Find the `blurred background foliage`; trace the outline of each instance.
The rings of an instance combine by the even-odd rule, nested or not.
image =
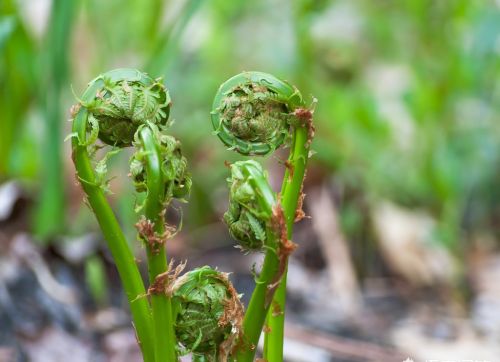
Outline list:
[[[498,241],[500,220],[500,118],[500,11],[498,2],[459,0],[349,0],[237,1],[215,0],[52,0],[2,0],[0,6],[0,181],[18,179],[34,199],[32,230],[43,242],[59,235],[97,229],[75,186],[69,147],[63,140],[69,129],[69,109],[89,81],[102,72],[116,67],[133,67],[147,71],[154,77],[163,77],[173,99],[173,134],[182,140],[184,151],[189,160],[194,182],[190,205],[184,208],[184,229],[193,231],[218,221],[226,198],[224,161],[238,158],[224,149],[212,132],[209,120],[212,99],[218,86],[230,76],[244,70],[260,70],[273,73],[297,85],[312,103],[312,94],[319,100],[315,111],[316,135],[307,188],[326,183],[333,186],[341,224],[357,263],[369,265],[373,246],[373,215],[380,203],[388,201],[404,208],[422,211],[436,222],[431,241],[449,250],[460,261],[474,235],[484,232]],[[114,180],[116,206],[131,235],[136,216],[129,210],[134,201],[125,177]],[[117,170],[123,170],[126,156],[115,160]]]

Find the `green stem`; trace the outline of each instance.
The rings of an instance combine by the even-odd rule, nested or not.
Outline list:
[[[272,294],[269,290],[268,286],[273,283],[276,275],[279,271],[279,260],[276,252],[278,245],[273,231],[268,230],[267,235],[272,235],[273,239],[267,241],[269,248],[265,255],[263,266],[260,274],[256,281],[256,286],[253,292],[247,309],[245,315],[243,323],[243,337],[242,344],[233,358],[233,361],[242,362],[253,362],[258,342],[265,320],[268,311],[271,305]]]
[[[298,201],[300,197],[303,180],[304,179],[309,150],[308,143],[308,130],[304,127],[298,127],[295,132],[290,155],[288,160],[289,164],[284,177],[281,194],[281,200],[286,220],[287,232],[288,239],[292,239],[293,227]],[[283,361],[284,326],[285,315],[286,293],[286,280],[287,272],[286,270],[278,287],[273,299],[271,312],[268,312],[267,321],[267,325],[270,331],[265,335],[264,348],[264,357],[267,361],[278,362]]]
[[[159,235],[164,233],[163,209],[164,183],[162,179],[160,154],[151,129],[147,127],[143,127],[140,132],[140,137],[145,149],[147,162],[146,164],[148,193],[145,206],[145,215],[147,219],[154,223],[154,231]],[[164,293],[158,294],[155,293],[151,295],[151,301],[154,327],[155,331],[155,353],[157,362],[172,362],[177,361],[175,346],[176,345],[172,317],[172,311],[171,298]],[[165,244],[152,246],[146,243],[148,263],[149,281],[151,285],[155,282],[157,276],[167,271],[167,262]]]
[[[140,345],[145,362],[155,362],[153,341],[150,337],[154,335],[150,309],[142,279],[133,255],[113,212],[100,186],[96,184],[95,176],[86,145],[85,147],[88,112],[83,106],[73,121],[73,131],[79,135],[73,138],[72,146],[73,150],[73,158],[77,174],[87,198],[88,202],[94,213],[106,240],[118,270],[130,307],[139,345]]]

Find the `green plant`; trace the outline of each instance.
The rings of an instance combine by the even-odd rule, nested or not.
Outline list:
[[[264,349],[264,358],[269,361],[283,361],[283,339],[286,280],[287,258],[296,246],[291,242],[293,223],[303,217],[302,206],[303,196],[302,187],[307,161],[310,155],[310,146],[314,132],[311,109],[307,108],[299,91],[289,84],[269,74],[258,72],[244,72],[231,78],[220,87],[214,99],[212,114],[212,123],[216,133],[226,146],[243,155],[267,155],[285,143],[290,146],[290,154],[286,164],[282,188],[278,196],[273,192],[260,165],[252,160],[236,162],[231,167],[229,211],[223,216],[232,236],[237,239],[244,250],[265,250],[264,262],[244,318],[242,340],[233,357],[235,361],[253,361],[257,343],[267,315],[267,330]]]
[[[73,110],[73,129],[72,138],[73,156],[78,178],[86,194],[86,199],[95,214],[112,253],[129,301],[138,339],[145,361],[176,361],[176,356],[170,297],[163,292],[169,279],[161,276],[169,273],[165,252],[165,242],[172,234],[173,228],[164,224],[164,213],[172,198],[184,198],[189,192],[191,182],[186,169],[186,161],[182,156],[178,142],[162,132],[168,125],[170,98],[168,92],[161,83],[138,71],[130,69],[119,69],[105,73],[93,80]],[[146,192],[145,202],[138,206],[144,214],[137,224],[140,237],[146,247],[150,285],[147,294],[132,252],[104,195],[110,190],[106,176],[108,158],[118,152],[120,148],[134,145],[136,150],[131,160],[131,173],[137,192]],[[104,146],[96,144],[97,139],[113,147],[101,160],[92,164],[98,149]],[[152,300],[148,304],[147,295]]]
[[[226,275],[208,267],[198,268],[179,277],[185,265],[174,266],[166,261],[165,242],[177,232],[177,228],[164,222],[165,213],[172,199],[185,200],[191,190],[191,178],[178,140],[167,134],[171,101],[168,92],[161,82],[133,69],[118,69],[103,74],[91,81],[78,104],[72,108],[73,124],[72,140],[73,158],[78,178],[86,195],[86,200],[96,216],[113,256],[129,302],[139,344],[146,362],[176,361],[179,355],[191,353],[196,361],[234,360],[239,361],[253,361],[256,345],[276,290],[285,282],[287,259],[296,246],[290,240],[293,221],[301,217],[301,190],[313,132],[312,111],[305,107],[300,93],[292,86],[270,75],[257,72],[243,73],[224,83],[215,97],[212,120],[219,137],[231,148],[245,155],[264,155],[287,143],[291,149],[281,193],[277,195],[270,187],[265,173],[260,164],[252,159],[231,164],[230,191],[230,207],[224,218],[232,235],[244,250],[262,250],[267,254],[245,317],[238,295]],[[146,290],[132,253],[106,197],[110,191],[107,176],[107,160],[123,148],[133,146],[135,151],[130,160],[130,174],[137,192],[146,194],[144,200],[136,206],[142,215],[136,225],[139,237],[146,249],[150,285]],[[266,353],[268,360],[278,361],[280,348],[272,346],[283,343],[281,330],[267,346]],[[284,313],[273,313],[284,308],[284,297],[276,300],[268,322],[276,324],[276,331],[283,326],[278,318]],[[104,147],[106,152],[98,159]]]

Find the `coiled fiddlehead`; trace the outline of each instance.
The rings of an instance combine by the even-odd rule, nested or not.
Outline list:
[[[120,147],[131,146],[138,128],[148,122],[160,126],[165,126],[168,120],[171,102],[169,94],[164,85],[159,81],[153,79],[146,74],[134,69],[116,69],[103,74],[91,81],[79,104],[88,110],[89,114],[88,130],[94,135],[98,135],[99,139],[109,145]]]
[[[131,175],[138,192],[147,191],[146,174],[146,162],[152,150],[147,150],[140,134],[141,129],[147,127],[152,131],[155,151],[159,152],[162,172],[162,181],[165,185],[164,196],[166,203],[173,198],[183,199],[189,195],[191,184],[191,179],[187,169],[187,161],[182,155],[179,141],[173,137],[162,132],[167,127],[171,101],[168,91],[162,83],[137,70],[124,68],[110,71],[100,75],[90,82],[88,87],[78,105],[74,106],[73,111],[76,115],[82,107],[86,112],[85,137],[81,135],[81,127],[72,134],[78,141],[80,145],[92,145],[98,138],[106,144],[119,148],[134,146],[136,150],[131,159],[130,163]],[[96,171],[98,178],[97,183],[102,184],[106,171],[106,160],[116,151],[111,151],[96,165]]]
[[[270,223],[272,218],[272,208],[276,203],[276,196],[268,184],[266,176],[260,164],[253,160],[235,162],[231,167],[231,177],[227,179],[230,190],[230,195],[228,211],[224,215],[224,221],[228,226],[231,236],[237,241],[242,249],[252,251],[261,250],[265,244],[268,231],[271,227]]]
[[[244,155],[265,155],[280,147],[290,133],[290,128],[294,120],[293,112],[302,105],[302,97],[295,87],[269,74],[258,72],[243,72],[231,78],[221,85],[214,99],[211,115],[212,124],[216,133],[225,145]]]
[[[194,270],[187,273],[176,281],[173,288],[174,292],[173,299],[173,311],[175,323],[175,332],[178,340],[185,352],[197,355],[199,360],[212,361],[224,361],[233,348],[237,338],[240,334],[243,309],[238,296],[227,275],[205,266]]]

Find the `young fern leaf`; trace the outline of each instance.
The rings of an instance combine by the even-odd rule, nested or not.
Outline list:
[[[117,69],[101,75],[91,81],[80,103],[81,107],[85,108],[89,113],[89,122],[87,130],[92,134],[87,142],[93,140],[97,131],[100,140],[107,144],[118,147],[131,146],[136,132],[140,126],[149,122],[161,126],[167,125],[171,102],[170,96],[164,85],[158,80],[154,80],[144,73],[131,69]]]
[[[243,72],[231,78],[221,85],[215,97],[212,108],[211,116],[213,128],[223,143],[231,149],[243,155],[265,155],[280,147],[290,135],[290,128],[294,122],[294,111],[304,103],[300,94],[295,87],[269,74],[258,72]]]
[[[263,249],[266,239],[266,230],[271,229],[272,208],[276,201],[276,196],[269,186],[266,176],[260,164],[253,160],[235,162],[231,167],[231,177],[227,179],[230,190],[229,205],[228,210],[224,215],[224,220],[228,227],[231,235],[234,239],[238,241],[240,247],[246,251],[259,251]]]
[[[238,295],[229,280],[227,275],[205,266],[189,272],[177,279],[173,287],[173,311],[176,337],[181,346],[181,354],[193,353],[194,360],[213,361],[225,361],[228,355],[233,349],[241,330],[241,323],[243,315],[243,308]]]
[[[142,192],[147,191],[146,180],[147,176],[146,169],[146,165],[148,153],[145,149],[142,141],[138,135],[142,127],[149,127],[152,132],[154,141],[159,151],[162,177],[164,188],[161,203],[167,206],[174,197],[184,202],[189,195],[192,183],[191,177],[187,170],[187,159],[182,155],[180,142],[173,137],[169,135],[162,133],[156,125],[149,123],[138,128],[133,144],[136,150],[130,160],[130,174],[137,192]]]

